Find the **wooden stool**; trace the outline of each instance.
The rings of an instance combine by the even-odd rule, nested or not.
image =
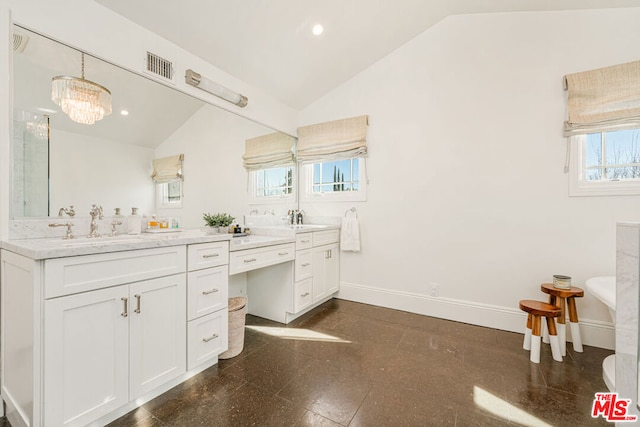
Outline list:
[[[545,316],[550,340],[553,359],[561,362],[562,360],[554,318],[561,316],[562,312],[559,307],[539,301],[527,300],[520,300],[519,305],[520,309],[528,313],[527,322],[523,346],[524,350],[530,350],[530,361],[536,363],[540,363],[541,327],[541,318]]]
[[[558,333],[560,344],[561,354],[566,357],[566,314],[568,309],[574,351],[583,353],[583,349],[579,327],[579,322],[575,299],[577,297],[583,297],[584,293],[583,289],[575,287],[567,289],[562,289],[554,287],[552,283],[545,283],[541,285],[541,291],[549,295],[549,304],[555,305],[559,306],[562,312],[558,320]]]

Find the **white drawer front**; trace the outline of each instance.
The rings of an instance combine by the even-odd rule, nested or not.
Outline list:
[[[311,248],[306,250],[296,251],[296,256],[294,264],[295,268],[295,274],[294,278],[295,282],[311,277],[313,272],[312,267],[312,252]]]
[[[309,278],[294,284],[294,314],[306,308],[311,305],[312,301],[312,278]]]
[[[239,251],[230,253],[229,270],[230,274],[235,274],[244,272],[292,260],[295,258],[295,243],[291,243]]]
[[[212,359],[215,359],[221,353],[228,349],[228,314],[227,310],[222,310],[192,321],[188,322],[187,345],[187,370],[190,370]]]
[[[340,231],[336,229],[336,230],[318,231],[313,233],[313,246],[319,246],[332,243],[335,243],[339,241],[339,237]]]
[[[228,266],[224,266],[195,271],[187,273],[187,282],[188,304],[187,312],[188,320],[192,320],[214,312],[227,307],[228,301]]]
[[[229,250],[229,243],[226,241],[222,242],[218,242],[194,244],[188,246],[188,270],[192,271],[212,267],[228,264]]]
[[[313,245],[313,233],[308,232],[310,233],[300,233],[296,235],[296,250],[307,249],[311,248]]]
[[[186,246],[172,246],[171,247],[136,250],[101,254],[52,259],[45,260],[44,266],[45,278],[47,285],[45,289],[45,298],[50,298],[93,290],[158,277],[181,273],[186,270]]]

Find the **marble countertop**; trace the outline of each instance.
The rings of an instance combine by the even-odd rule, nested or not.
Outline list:
[[[202,229],[185,229],[179,232],[163,233],[143,233],[139,235],[128,235],[124,234],[113,237],[107,236],[96,238],[79,237],[75,239],[67,240],[59,238],[23,239],[8,240],[0,242],[0,248],[37,260],[133,250],[222,241],[230,241],[230,251],[236,251],[294,242],[297,233],[336,229],[341,228],[336,225],[308,225],[296,226],[282,225],[280,226],[259,226],[251,227],[253,234],[241,237],[235,237],[231,234],[210,234]]]

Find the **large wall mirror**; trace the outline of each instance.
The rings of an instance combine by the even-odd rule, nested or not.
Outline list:
[[[73,205],[79,214],[86,216],[92,204],[101,204],[106,212],[119,206],[125,215],[132,206],[139,207],[143,213],[157,210],[155,188],[150,178],[152,158],[185,152],[185,201],[189,201],[182,214],[194,222],[207,210],[244,210],[248,205],[246,194],[246,177],[241,158],[244,147],[244,140],[274,131],[266,127],[215,107],[153,80],[85,54],[85,78],[108,88],[112,94],[113,113],[92,125],[74,123],[51,99],[51,78],[58,75],[81,76],[82,52],[15,25],[14,32],[25,39],[17,46],[14,39],[14,114],[13,165],[11,189],[11,218],[57,216],[60,208]],[[225,183],[224,192],[205,187],[220,188]]]

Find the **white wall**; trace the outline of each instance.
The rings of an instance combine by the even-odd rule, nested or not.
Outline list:
[[[50,183],[51,215],[55,216],[60,208],[73,205],[78,216],[88,216],[92,204],[102,205],[106,217],[114,214],[114,208],[121,207],[123,216],[129,214],[132,207],[138,207],[140,212],[152,212],[154,205],[154,186],[150,178],[152,171],[151,163],[154,152],[151,148],[121,144],[114,141],[89,137],[52,128],[50,142]]]
[[[308,214],[343,215],[346,208],[356,205],[361,221],[362,253],[342,255],[342,297],[517,331],[523,328],[518,310],[518,300],[528,298],[542,299],[539,283],[550,281],[553,274],[570,274],[578,286],[594,275],[615,275],[615,221],[640,219],[640,197],[568,198],[568,177],[563,172],[566,144],[560,133],[566,110],[561,78],[565,74],[638,59],[636,46],[640,45],[640,8],[599,11],[481,14],[449,17],[303,110],[298,118],[302,125],[364,114],[370,114],[368,171],[370,180],[367,203],[303,204]],[[612,347],[612,334],[603,323],[610,320],[604,307],[589,295],[578,303],[581,316],[590,320],[596,335],[603,331],[605,338],[592,337],[585,340]],[[440,298],[429,298],[431,283],[440,284]]]
[[[242,165],[242,155],[244,154],[245,140],[250,138],[274,132],[273,130],[243,118],[206,104],[197,112],[179,129],[162,143],[156,150],[156,156],[161,157],[184,153],[184,194],[183,209],[158,209],[158,215],[177,216],[181,217],[183,227],[203,227],[202,213],[226,212],[236,217],[237,222],[242,223],[242,216],[250,212],[247,190],[247,174]]]

